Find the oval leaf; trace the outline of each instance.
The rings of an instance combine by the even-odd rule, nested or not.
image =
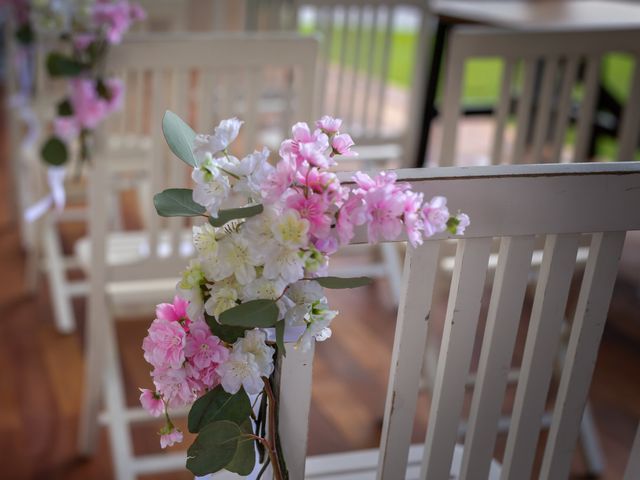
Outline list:
[[[231,220],[242,218],[248,218],[254,216],[263,212],[263,204],[257,204],[249,206],[238,208],[222,210],[219,211],[217,218],[210,217],[209,221],[212,226],[221,227]]]
[[[54,77],[58,76],[73,77],[78,75],[89,67],[85,64],[80,62],[68,56],[55,52],[53,52],[48,55],[46,62],[47,70],[50,75]]]
[[[209,315],[205,313],[205,319],[210,328],[211,332],[220,339],[227,343],[233,343],[239,338],[243,337],[245,332],[247,329],[243,327],[238,327],[225,325],[221,325],[214,317]]]
[[[68,161],[68,151],[64,142],[60,139],[56,137],[51,137],[43,146],[41,150],[41,155],[45,162],[51,165],[58,166],[62,165]]]
[[[232,460],[225,468],[227,470],[238,474],[242,476],[248,476],[254,470],[256,458],[255,452],[254,441],[252,438],[241,438],[238,442],[236,453]],[[252,434],[254,433],[251,426],[251,422],[248,418],[240,427],[241,431],[246,434]]]
[[[186,466],[192,473],[198,476],[203,476],[223,469],[234,459],[242,433],[239,427],[235,423],[227,421],[217,421],[209,424],[203,428],[194,442],[188,449]]]
[[[206,210],[203,206],[194,202],[192,197],[193,193],[191,189],[173,188],[154,195],[154,204],[158,215],[166,217],[181,216],[197,216],[204,215]]]
[[[217,421],[226,420],[241,425],[250,417],[251,411],[251,406],[249,398],[243,388],[242,388],[234,395],[227,393],[220,385],[196,400],[189,412],[188,419],[188,428],[191,433],[197,433],[208,424]]]
[[[171,111],[167,110],[164,115],[162,122],[162,128],[164,136],[171,150],[176,156],[189,165],[195,166],[196,164],[192,149],[196,134],[190,126],[177,115]]]
[[[338,277],[330,277],[324,277],[314,278],[313,280],[318,282],[322,286],[326,288],[333,289],[338,289],[355,288],[363,286],[368,285],[372,282],[372,279],[368,277],[350,277],[346,278]]]
[[[220,323],[224,325],[240,326],[250,328],[260,327],[261,328],[273,327],[278,320],[279,310],[274,300],[255,300],[243,303],[220,314]]]

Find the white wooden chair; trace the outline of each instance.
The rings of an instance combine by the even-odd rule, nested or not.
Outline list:
[[[618,148],[615,159],[619,161],[633,160],[640,138],[640,114],[635,106],[640,102],[640,69],[637,64],[640,53],[640,32],[623,30],[582,32],[510,31],[471,27],[453,29],[449,39],[442,106],[442,136],[440,148],[429,153],[429,166],[514,163],[553,163],[586,160],[596,111],[596,103],[600,86],[603,55],[623,52],[635,60],[635,69],[630,82],[630,91],[618,131]],[[461,130],[459,123],[462,106],[462,96],[467,60],[479,58],[499,59],[502,65],[502,76],[498,103],[495,108],[494,125],[488,152],[469,158],[459,154],[457,142]],[[515,103],[515,135],[511,134],[509,127],[514,99]],[[582,91],[577,113],[573,111],[576,104],[576,88],[579,84]],[[571,142],[567,134],[576,116],[575,133]],[[580,64],[584,64],[584,82],[578,82]]]
[[[380,449],[305,459],[313,354],[289,348],[280,366],[280,396],[279,425],[283,449],[291,478],[336,479],[438,479],[453,478],[518,480],[530,477],[560,336],[580,235],[590,236],[589,254],[574,315],[540,471],[541,480],[560,480],[568,477],[581,420],[616,277],[618,262],[627,231],[640,229],[640,211],[628,207],[640,203],[640,163],[533,165],[399,170],[399,179],[410,182],[415,190],[444,195],[467,211],[473,222],[459,242],[446,312],[444,333],[424,445],[411,445],[421,371],[421,362],[432,317],[432,297],[438,273],[439,250],[446,238],[433,239],[407,252],[402,296],[395,336]],[[543,259],[530,318],[507,444],[501,466],[492,459],[500,414],[522,311],[535,237],[545,237]],[[465,386],[475,341],[481,340],[480,356],[464,445],[456,445],[465,396]],[[492,240],[500,239],[500,251],[484,331],[477,331]],[[626,478],[637,478],[640,440],[636,440]]]
[[[220,119],[235,115],[246,121],[238,142],[246,155],[262,144],[261,134],[275,125],[283,139],[289,132],[289,114],[300,120],[311,120],[317,48],[316,40],[292,34],[188,34],[170,36],[144,36],[130,40],[109,54],[106,69],[120,76],[138,76],[145,79],[138,87],[127,88],[126,106],[140,109],[126,112],[108,122],[101,131],[97,154],[89,174],[89,238],[80,240],[76,246],[76,254],[88,277],[89,295],[86,355],[85,401],[80,425],[79,448],[82,453],[89,454],[95,450],[101,392],[104,392],[114,466],[118,480],[132,479],[139,474],[184,467],[184,454],[156,455],[134,458],[130,430],[131,424],[152,420],[143,410],[126,406],[116,343],[114,318],[120,304],[144,306],[146,312],[152,312],[153,304],[173,298],[180,271],[186,267],[190,253],[182,247],[190,243],[190,230],[181,218],[164,220],[156,215],[152,195],[168,187],[189,186],[189,169],[168,151],[160,126],[164,110],[170,109],[186,119],[199,132],[209,132]],[[123,130],[135,136],[136,132],[146,132],[152,153],[147,159],[130,159],[140,163],[138,175],[130,179],[132,187],[141,189],[139,204],[145,229],[138,231],[113,231],[108,221],[109,205],[107,201],[119,188],[116,178],[122,159],[113,158],[108,135]],[[284,112],[262,111],[262,93],[271,84],[280,82],[282,78],[291,79],[287,86],[291,103]]]

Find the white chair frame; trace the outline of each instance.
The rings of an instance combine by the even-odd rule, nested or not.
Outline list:
[[[287,33],[267,34],[196,34],[152,37],[148,35],[132,39],[109,53],[106,70],[124,74],[148,72],[151,76],[152,94],[147,118],[151,118],[150,141],[153,161],[145,164],[148,169],[148,180],[140,199],[146,226],[144,232],[111,232],[107,221],[109,208],[106,201],[115,188],[108,147],[109,125],[105,125],[96,157],[89,175],[89,240],[78,242],[77,251],[89,278],[89,304],[86,343],[85,400],[80,424],[79,449],[85,455],[95,451],[99,409],[103,391],[107,413],[101,418],[109,424],[111,448],[117,480],[130,480],[139,474],[184,468],[185,453],[134,457],[129,427],[133,424],[153,420],[140,408],[128,408],[125,402],[123,382],[115,336],[114,310],[120,302],[144,303],[150,313],[154,303],[172,298],[179,273],[189,263],[181,247],[188,232],[181,217],[163,220],[156,215],[151,195],[165,188],[187,185],[188,169],[168,151],[159,125],[165,109],[169,108],[186,119],[195,115],[195,131],[211,131],[215,117],[219,120],[238,111],[211,111],[214,80],[217,74],[226,74],[230,71],[244,73],[250,85],[242,101],[246,122],[243,129],[246,146],[257,147],[259,129],[256,125],[260,106],[259,82],[264,70],[279,68],[293,73],[289,97],[293,103],[282,115],[283,139],[289,130],[289,114],[300,120],[310,121],[312,114],[317,48],[316,39]],[[110,262],[116,252],[110,251],[110,244],[118,235],[122,238],[142,236],[148,251],[135,260]],[[232,93],[243,85],[227,77],[225,102],[233,102]],[[199,72],[201,82],[197,88],[189,84],[193,71]],[[137,113],[125,126],[141,121]],[[127,92],[135,100],[138,96],[133,89]],[[113,118],[117,127],[125,119]],[[190,109],[192,102],[198,110]],[[163,254],[162,246],[169,246]]]
[[[535,236],[546,236],[544,255],[532,311],[505,455],[498,477],[503,480],[529,478],[553,368],[553,353],[558,347],[571,278],[576,265],[578,238],[582,233],[591,235],[590,249],[573,322],[541,468],[540,479],[567,479],[616,276],[617,268],[626,232],[640,229],[640,211],[628,209],[640,201],[640,163],[570,164],[421,169],[398,171],[399,179],[410,182],[415,190],[441,194],[467,210],[473,222],[459,241],[425,443],[410,448],[421,373],[420,357],[425,351],[434,285],[438,273],[439,249],[445,238],[428,240],[424,245],[407,251],[403,289],[394,343],[380,450],[343,454],[338,465],[327,460],[332,457],[305,458],[311,390],[312,350],[306,353],[290,348],[281,365],[279,428],[291,478],[353,479],[448,478],[454,456],[461,457],[459,479],[497,478],[492,455],[527,282]],[[489,308],[463,452],[456,442],[492,241],[495,237],[502,240]],[[636,478],[640,440],[636,439],[627,478]]]

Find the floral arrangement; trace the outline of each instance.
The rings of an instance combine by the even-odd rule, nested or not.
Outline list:
[[[331,170],[338,157],[353,155],[351,136],[340,132],[341,120],[325,116],[316,122],[315,130],[304,123],[294,124],[291,137],[281,144],[277,164],[269,164],[269,150],[255,151],[240,160],[229,153],[229,146],[239,134],[242,122],[234,118],[222,121],[211,135],[198,135],[176,115],[167,111],[163,120],[163,132],[172,151],[193,168],[194,189],[167,189],[153,198],[158,213],[163,216],[201,216],[205,221],[192,229],[196,256],[182,274],[173,303],[158,304],[155,317],[143,342],[144,359],[152,366],[153,389],[141,389],[140,403],[154,416],[165,416],[166,424],[159,432],[162,448],[183,440],[183,433],[173,425],[168,410],[191,405],[187,428],[198,436],[188,451],[187,468],[199,476],[225,469],[246,476],[256,467],[256,448],[263,472],[270,463],[277,479],[288,478],[275,421],[276,399],[272,375],[279,357],[286,355],[284,338],[293,339],[295,348],[306,349],[315,341],[323,341],[331,336],[330,324],[339,312],[332,310],[322,288],[353,288],[369,283],[368,278],[341,278],[325,276],[330,256],[352,240],[357,226],[366,225],[369,241],[394,240],[404,233],[413,247],[422,243],[424,238],[445,231],[461,235],[470,222],[466,214],[451,215],[443,196],[424,201],[423,194],[412,191],[409,184],[397,183],[395,173],[383,172],[374,177],[358,172],[353,177],[355,188],[344,187]],[[243,198],[243,206],[225,209],[233,198]]]

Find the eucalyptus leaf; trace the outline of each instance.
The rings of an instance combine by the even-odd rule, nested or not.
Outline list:
[[[256,204],[245,207],[222,210],[219,211],[217,218],[209,217],[209,223],[216,227],[222,227],[229,221],[241,218],[248,218],[254,216],[263,212],[263,204]]]
[[[262,299],[260,300],[254,300],[243,303],[222,313],[219,320],[221,324],[225,325],[238,326],[250,328],[264,328],[273,327],[276,323],[278,319],[279,311],[275,301]]]
[[[460,221],[457,217],[453,216],[450,216],[448,220],[446,226],[447,231],[450,233],[455,235],[457,233],[457,229],[460,223]]]
[[[275,324],[275,328],[276,344],[278,351],[282,353],[283,357],[286,357],[286,351],[284,343],[284,337],[285,325],[284,320],[280,320]]]
[[[171,111],[167,110],[164,115],[162,122],[162,129],[166,140],[171,150],[176,156],[189,165],[195,166],[196,162],[192,150],[194,141],[196,134],[190,126],[177,115]]]
[[[232,422],[241,425],[251,416],[251,406],[249,398],[242,387],[236,394],[227,393],[219,384],[215,389],[211,390],[197,400],[193,405],[188,416],[188,428],[191,433],[197,433],[210,423],[223,420]]]
[[[192,189],[176,188],[171,188],[159,193],[154,196],[154,204],[158,215],[165,217],[182,216],[200,216],[205,214],[205,208],[194,201],[192,197],[193,193]]]
[[[54,77],[64,76],[65,77],[74,77],[79,75],[89,67],[87,65],[72,58],[57,52],[51,52],[48,56],[46,62],[47,70],[50,75]]]
[[[203,476],[224,469],[233,459],[236,453],[238,446],[238,441],[241,439],[242,433],[238,425],[229,421],[217,421],[209,424],[201,430],[198,436],[187,452],[187,459],[186,466],[192,473],[198,476]]]
[[[254,439],[245,437],[239,440],[236,452],[232,460],[225,468],[227,470],[238,474],[242,476],[247,476],[252,472],[255,466],[256,457],[255,454]],[[253,434],[253,432],[250,419],[248,419],[239,427],[244,434]]]
[[[68,150],[65,143],[57,137],[52,137],[46,141],[41,150],[41,155],[45,162],[51,165],[58,166],[62,165],[68,161]]]
[[[225,342],[229,343],[233,343],[239,338],[243,337],[245,332],[246,332],[247,328],[243,327],[239,327],[226,325],[222,325],[212,316],[205,314],[205,319],[210,328],[211,332],[216,336]]]
[[[328,276],[329,277],[324,277],[314,278],[313,280],[318,282],[322,286],[326,288],[333,289],[338,289],[355,288],[363,286],[368,285],[372,282],[372,279],[368,277],[349,277],[345,278]]]
[[[57,108],[57,112],[58,116],[72,116],[74,112],[73,107],[69,99],[65,98],[64,100],[58,103]]]

